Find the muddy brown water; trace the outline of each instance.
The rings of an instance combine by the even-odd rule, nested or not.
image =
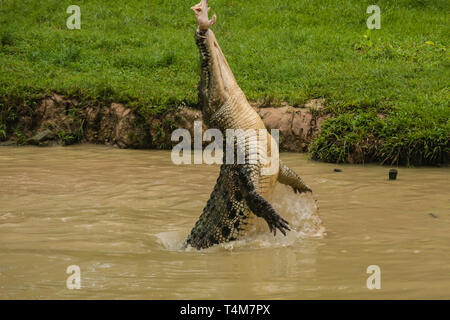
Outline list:
[[[314,196],[296,195],[284,186],[277,186],[274,207],[290,221],[293,229],[287,237],[262,234],[202,251],[182,251],[177,248],[193,226],[211,192],[218,173],[218,166],[198,165],[172,165],[169,151],[123,150],[101,146],[82,145],[69,147],[38,148],[34,147],[0,147],[0,298],[121,299],[141,298],[146,299],[271,299],[364,298],[450,298],[450,233],[449,168],[399,168],[398,181],[388,181],[388,167],[372,165],[341,165],[342,172],[334,172],[335,165],[310,161],[303,155],[283,152],[281,156],[285,163],[295,169],[314,190]],[[81,289],[68,290],[66,269],[71,265],[79,265],[81,273]],[[381,271],[381,289],[369,290],[366,285],[369,265],[378,265]],[[325,231],[318,226],[319,216]]]

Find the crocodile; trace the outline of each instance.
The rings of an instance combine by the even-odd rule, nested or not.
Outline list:
[[[237,240],[255,232],[271,231],[276,236],[277,229],[284,235],[290,230],[289,223],[276,212],[270,202],[277,182],[290,186],[296,193],[311,192],[311,190],[295,172],[284,164],[278,157],[278,145],[274,143],[275,139],[268,133],[262,120],[256,111],[252,108],[238,84],[219,45],[213,32],[210,28],[217,19],[215,13],[210,20],[208,15],[209,9],[207,0],[203,0],[191,8],[195,14],[198,24],[195,34],[195,41],[199,50],[201,74],[198,89],[198,97],[203,119],[209,128],[216,128],[224,133],[229,129],[234,129],[236,133],[233,142],[234,161],[230,163],[224,160],[220,168],[219,177],[202,213],[189,234],[183,243],[184,248],[190,246],[197,249],[203,249],[221,243]],[[263,147],[251,148],[249,142],[252,138],[256,139]],[[238,161],[237,156],[240,151],[245,155],[244,163]]]

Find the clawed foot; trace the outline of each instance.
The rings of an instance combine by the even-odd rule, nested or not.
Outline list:
[[[282,234],[286,236],[286,231],[291,231],[288,225],[289,223],[279,215],[268,201],[257,192],[255,187],[253,183],[250,179],[250,172],[243,166],[239,171],[237,176],[241,193],[245,199],[251,211],[256,215],[263,218],[267,223],[271,232],[273,231],[274,235],[276,235],[276,230],[279,229]]]
[[[207,30],[211,27],[210,26],[214,24],[216,20],[216,16],[215,13],[209,21],[208,15],[208,11],[209,13],[210,9],[208,6],[208,0],[201,0],[201,2],[191,8],[195,13],[198,23],[198,28],[201,30]]]
[[[290,231],[290,229],[288,225],[289,223],[277,213],[275,211],[271,216],[266,218],[266,221],[268,224],[271,233],[273,231],[275,237],[276,235],[276,230],[279,229],[285,237],[286,235],[286,231]]]
[[[304,192],[312,192],[312,191],[309,187],[305,186],[303,187],[292,187],[293,191],[297,194],[297,193],[301,193],[300,194]]]

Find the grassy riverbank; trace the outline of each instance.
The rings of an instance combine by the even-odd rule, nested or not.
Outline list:
[[[374,3],[367,1],[291,1],[281,2],[265,0],[249,1],[211,0],[210,5],[219,18],[214,30],[240,85],[250,100],[277,106],[282,100],[300,108],[311,98],[325,98],[326,107],[318,112],[331,114],[332,118],[325,121],[319,136],[311,146],[312,156],[317,159],[336,162],[354,161],[411,164],[435,164],[448,162],[450,129],[449,82],[450,77],[448,44],[450,19],[446,0],[418,0],[378,1],[381,11],[381,29],[368,32],[366,7]],[[68,30],[66,26],[66,8],[74,2],[56,0],[34,1],[3,0],[0,5],[0,135],[8,129],[6,124],[20,112],[16,110],[54,92],[86,101],[119,102],[131,107],[144,117],[168,111],[181,104],[195,106],[197,98],[196,86],[198,79],[198,53],[193,40],[195,19],[189,7],[195,3],[174,0],[160,1],[76,1],[81,9],[81,30]]]

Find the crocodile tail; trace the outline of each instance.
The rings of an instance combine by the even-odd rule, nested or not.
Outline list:
[[[235,177],[233,165],[222,164],[220,173],[213,191],[201,215],[185,241],[185,245],[189,245],[197,249],[203,249],[220,243],[237,240],[242,234],[245,228],[249,214],[249,210],[241,193]]]

